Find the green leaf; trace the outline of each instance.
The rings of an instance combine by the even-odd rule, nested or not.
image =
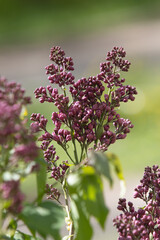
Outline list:
[[[112,153],[107,153],[106,156],[108,160],[114,167],[115,172],[117,176],[120,180],[124,180],[123,172],[120,160],[118,159],[120,158],[116,157],[118,156]]]
[[[115,172],[120,181],[120,190],[121,188],[120,196],[123,197],[126,191],[126,186],[124,177],[122,168],[121,163],[119,159],[115,154],[111,153],[107,153],[106,156],[108,160],[110,163],[111,164],[113,165],[114,169]]]
[[[41,239],[36,237],[36,238],[27,234],[25,234],[19,231],[16,231],[14,235],[14,236],[11,237],[3,235],[0,235],[0,239],[3,240],[41,240]]]
[[[64,212],[62,208],[58,205],[53,202],[47,201],[41,202],[38,206],[30,205],[25,206],[21,214],[20,215],[21,220],[25,223],[32,233],[34,236],[36,232],[40,235],[45,238],[48,236],[52,236],[54,239],[59,240],[61,239],[59,232],[61,228],[64,224]]]
[[[71,202],[71,208],[72,214],[74,225],[74,227],[76,231],[76,235],[75,240],[90,240],[92,236],[93,230],[92,232],[92,227],[91,227],[89,218],[82,207],[83,205],[83,204],[80,200],[76,195],[74,195]]]
[[[11,219],[10,223],[9,221],[8,229],[11,229],[16,230],[17,228],[17,221],[15,219]]]
[[[46,182],[47,173],[46,169],[47,167],[46,162],[42,159],[38,159],[37,162],[38,162],[40,167],[39,171],[38,171],[36,176],[37,182],[37,191],[38,197],[37,199],[39,203],[40,203],[42,199],[45,192],[45,188]]]
[[[3,235],[0,235],[0,239],[3,240],[11,240],[11,238],[7,236]]]
[[[16,231],[15,235],[14,236],[13,240],[41,240],[41,239],[36,237],[36,238],[27,234],[25,234],[19,231]]]
[[[104,175],[109,181],[111,187],[113,185],[113,181],[111,176],[109,163],[108,159],[104,153],[100,152],[90,152],[89,157],[89,164],[90,164],[95,168],[99,175]]]
[[[96,218],[102,228],[104,228],[105,221],[109,211],[107,207],[105,205],[103,194],[103,187],[102,182],[100,177],[92,166],[83,166],[76,172],[69,175],[67,181],[70,194],[72,200],[71,211],[73,216],[75,227],[77,234],[77,240],[82,239],[87,240],[91,239],[92,233],[90,225],[90,217],[92,216]],[[86,228],[84,227],[87,226]]]
[[[96,132],[96,138],[99,139],[100,139],[101,135],[102,137],[103,130],[103,126],[104,125],[100,124],[99,125]]]

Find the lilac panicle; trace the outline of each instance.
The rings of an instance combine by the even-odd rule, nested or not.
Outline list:
[[[22,166],[26,169],[28,162],[33,162],[38,155],[38,148],[35,142],[35,137],[31,129],[26,128],[26,123],[27,119],[24,118],[25,114],[25,106],[31,103],[30,97],[25,97],[25,90],[21,88],[21,85],[14,82],[8,82],[6,78],[0,76],[0,146],[0,153],[1,157],[0,166],[0,179],[3,179],[3,181],[0,185],[0,194],[4,200],[11,202],[8,207],[8,211],[14,214],[20,213],[22,209],[22,203],[24,199],[24,195],[21,193],[19,180],[15,181],[15,180],[6,181],[2,176],[5,171],[10,171],[17,174],[19,168],[22,170]],[[36,162],[31,171],[35,168],[36,170]]]
[[[58,157],[55,148],[52,144],[54,141],[60,145],[67,154],[73,164],[77,164],[82,161],[82,157],[90,146],[96,150],[106,151],[110,145],[117,141],[115,140],[124,139],[133,127],[133,125],[130,120],[122,118],[118,112],[118,108],[122,102],[134,101],[135,97],[137,93],[136,88],[129,85],[125,85],[125,79],[121,78],[120,71],[128,72],[131,63],[124,59],[126,54],[123,48],[114,47],[112,51],[107,53],[106,61],[100,64],[100,73],[96,76],[92,76],[75,81],[75,77],[71,73],[74,69],[73,58],[65,56],[65,52],[58,45],[51,48],[50,56],[51,64],[46,67],[46,74],[49,75],[48,79],[51,85],[44,87],[40,87],[35,90],[35,97],[42,103],[47,102],[52,103],[57,107],[58,111],[52,113],[51,119],[54,125],[53,131],[49,132],[47,129],[47,120],[42,114],[32,114],[31,119],[33,122],[31,126],[34,132],[43,131],[42,135],[38,138],[42,143],[41,148],[44,153],[44,158],[48,164],[51,177],[58,181],[62,179],[64,170],[57,162]],[[69,153],[68,148],[68,142],[72,142],[73,144],[74,159]],[[81,151],[80,157],[76,152],[76,142],[80,143]],[[58,88],[54,88],[56,84]],[[67,89],[69,93],[67,96]]]
[[[113,221],[118,231],[119,235],[119,239],[130,239],[134,240],[139,239],[151,239],[150,237],[152,236],[152,239],[157,240],[160,239],[160,168],[155,165],[152,167],[146,167],[143,178],[140,180],[140,184],[135,189],[134,198],[138,198],[144,201],[145,205],[143,208],[139,208],[136,212],[132,202],[128,202],[128,207],[125,199],[119,199],[118,206],[118,210],[124,212],[117,217]]]
[[[22,112],[23,114],[23,109],[26,105],[31,103],[30,97],[25,97],[25,90],[21,88],[21,85],[14,82],[8,82],[6,78],[0,77],[0,144],[5,147],[6,151],[10,149],[10,142],[15,145],[13,157],[15,162],[20,158],[22,158],[27,161],[31,161],[34,160],[38,153],[38,149],[35,143],[34,138],[32,131],[26,128],[26,119],[23,119]]]
[[[12,135],[16,136],[21,130],[22,128],[21,113],[24,105],[31,103],[31,99],[29,97],[25,97],[25,90],[21,88],[22,87],[18,84],[14,82],[8,82],[6,78],[2,77],[0,77],[0,144],[5,144]]]

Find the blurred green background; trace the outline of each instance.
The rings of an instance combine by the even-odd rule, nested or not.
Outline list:
[[[34,99],[33,90],[41,85],[45,87],[48,83],[44,67],[49,64],[49,51],[53,44],[61,45],[65,51],[67,56],[72,56],[75,63],[75,75],[77,79],[84,76],[95,75],[99,72],[99,63],[105,60],[106,53],[111,50],[114,45],[123,46],[127,52],[127,59],[132,63],[130,71],[125,74],[127,84],[136,86],[139,94],[134,102],[123,104],[120,110],[123,116],[130,119],[133,123],[135,127],[125,140],[116,143],[108,150],[117,154],[121,160],[125,175],[129,183],[135,187],[136,180],[143,172],[145,165],[160,164],[160,0],[115,0],[111,1],[107,0],[65,0],[58,1],[53,0],[39,1],[34,0],[20,1],[0,0],[0,74],[5,76],[10,80],[15,80],[19,82],[27,89],[27,93],[33,97],[34,104],[29,109],[29,115],[33,112],[40,112],[47,116],[55,109],[50,105],[43,105]],[[109,240],[116,239],[111,235],[107,235]]]

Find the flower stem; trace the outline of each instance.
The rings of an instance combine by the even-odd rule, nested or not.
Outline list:
[[[74,161],[68,152],[66,146],[65,146],[61,144],[59,144],[63,149],[66,153],[69,158],[72,162],[74,165],[75,163]]]
[[[83,154],[85,146],[85,142],[82,143],[84,144],[80,144],[81,146],[81,150],[80,163],[83,159],[81,158],[83,158]]]
[[[0,200],[0,235],[2,233],[1,230],[2,232],[2,228],[3,222],[2,217],[3,203],[1,198]]]
[[[64,193],[65,203],[65,208],[67,216],[66,218],[67,228],[69,234],[68,236],[68,240],[73,240],[74,238],[74,232],[73,223],[72,219],[70,215],[69,204],[68,195],[67,193],[64,184],[65,186],[65,179],[62,185],[63,193]]]
[[[73,137],[73,142],[72,140],[74,147],[74,153],[76,164],[80,163],[78,161],[78,159],[77,149],[76,146],[75,139]]]

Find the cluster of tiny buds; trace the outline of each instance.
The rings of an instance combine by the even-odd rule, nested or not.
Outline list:
[[[39,98],[40,103],[49,102],[49,103],[53,102],[56,107],[61,111],[63,111],[68,107],[69,99],[69,98],[63,95],[58,93],[58,89],[57,88],[53,88],[49,85],[48,87],[47,85],[47,91],[45,87],[40,87],[38,88],[34,91],[36,99],[37,98]],[[48,94],[47,92],[48,89]]]
[[[59,200],[60,196],[60,193],[57,188],[53,187],[53,185],[49,184],[51,185],[47,184],[46,185],[46,193],[48,197],[46,198],[51,200],[55,199],[53,200]]]
[[[44,116],[38,113],[39,114],[33,113],[31,116],[30,120],[34,121],[34,123],[31,123],[31,127],[33,132],[38,132],[40,130],[44,130],[44,131],[46,130],[46,126],[48,121]]]
[[[74,67],[73,59],[70,57],[65,57],[65,53],[61,48],[60,46],[53,46],[51,49],[50,53],[50,57],[49,55],[51,61],[55,62],[56,64],[60,66],[64,66],[65,69],[71,71],[75,70],[74,69],[73,65]]]
[[[115,127],[117,136],[117,139],[123,139],[126,137],[126,133],[127,135],[130,131],[130,128],[133,128],[134,126],[131,122],[131,121],[127,119],[119,118],[118,120],[113,123]]]
[[[128,100],[134,101],[135,99],[134,95],[137,94],[136,88],[129,85],[125,86],[123,86],[117,89],[113,92],[112,93],[112,103],[117,107],[121,106],[120,105],[120,102],[128,102]]]
[[[134,198],[140,198],[145,202],[145,206],[143,208],[139,208],[137,212],[130,201],[128,203],[128,207],[127,209],[126,199],[120,199],[118,203],[118,210],[122,211],[123,213],[113,220],[114,224],[118,230],[119,236],[119,240],[128,239],[136,240],[137,239],[145,239],[147,240],[152,239],[156,240],[160,239],[160,179],[160,169],[156,164],[152,167],[146,167],[144,174],[139,186],[135,190]]]
[[[60,166],[53,166],[51,170],[51,177],[55,179],[57,182],[58,180],[62,181],[66,172],[69,167],[68,165],[68,161],[64,161],[63,164],[58,165]]]
[[[73,71],[74,69],[73,64],[74,66],[73,61],[71,57],[65,57],[65,53],[64,52],[59,46],[54,46],[56,47],[51,48],[50,56],[50,60],[56,64],[58,65],[50,64],[50,65],[46,67],[46,74],[50,74],[50,76],[48,78],[51,84],[57,84],[61,87],[65,85],[70,85],[74,83],[74,77],[70,71]]]
[[[43,141],[41,145],[41,149],[44,150],[44,157],[45,161],[50,165],[48,166],[52,165],[52,163],[56,162],[59,158],[56,154],[55,147],[52,145],[48,147],[47,148],[45,151],[44,146],[44,142],[45,142],[47,141]]]
[[[127,60],[123,60],[123,59],[126,55],[126,53],[122,47],[118,48],[119,47],[114,47],[112,51],[110,52],[108,52],[106,60],[109,61],[111,61],[114,65],[118,67],[123,71],[128,71],[129,68],[131,63]]]
[[[144,175],[140,182],[141,184],[136,188],[135,189],[134,197],[137,198],[139,198],[145,201],[146,202],[148,202],[152,200],[155,195],[155,202],[156,200],[157,204],[160,204],[160,170],[158,166],[156,165],[155,164],[152,168],[150,167],[146,167],[145,170]]]

